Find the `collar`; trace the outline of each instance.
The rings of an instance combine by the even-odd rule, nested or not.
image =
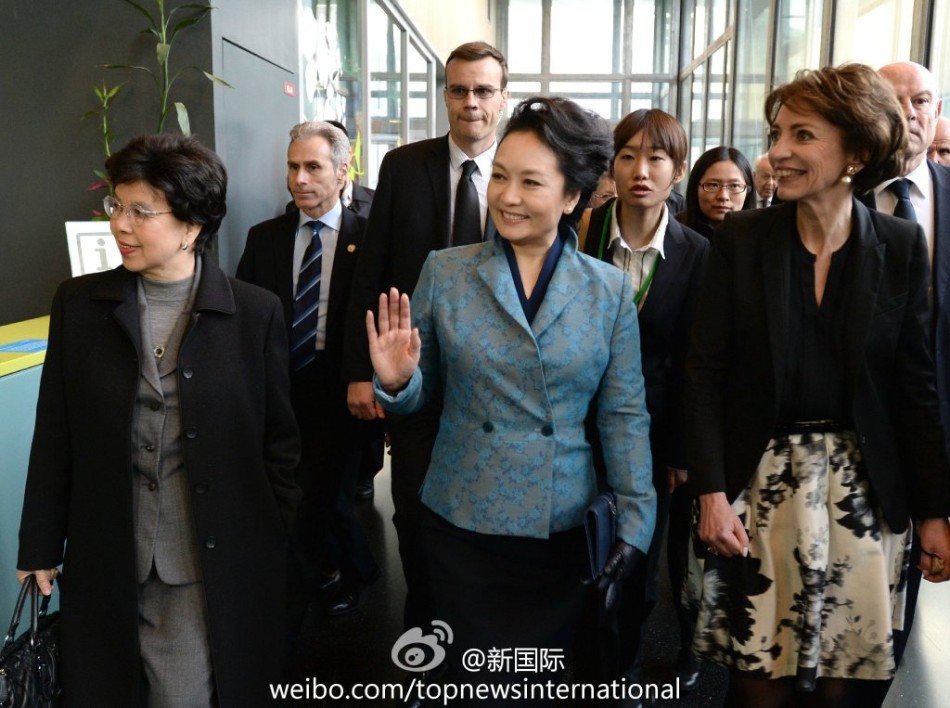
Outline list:
[[[321,222],[327,227],[339,232],[341,227],[342,215],[342,202],[338,198],[333,207],[319,217],[310,217],[302,210],[299,211],[298,224],[298,229],[315,219]]]
[[[449,154],[450,164],[453,170],[457,171],[461,169],[461,165],[466,161],[470,159],[474,159],[478,167],[479,173],[487,180],[491,171],[491,167],[498,145],[497,140],[485,151],[479,155],[473,158],[469,157],[462,149],[455,144],[450,134],[448,140]]]
[[[916,188],[918,192],[927,196],[930,192],[931,177],[928,166],[928,162],[925,158],[913,171],[905,175],[895,177],[879,184],[874,190],[875,198],[892,183],[902,178],[911,182]]]
[[[212,310],[232,315],[236,310],[232,289],[227,277],[221,269],[204,257],[198,256],[202,259],[201,274],[195,299],[194,309],[198,311],[205,310]],[[122,301],[136,298],[136,281],[139,276],[121,267],[96,275],[97,281],[90,294],[91,299]]]
[[[669,207],[664,203],[661,219],[656,230],[648,243],[635,251],[622,239],[617,214],[617,205],[620,201],[616,199],[612,203],[610,209],[611,236],[608,246],[608,253],[614,246],[615,242],[619,242],[619,247],[634,252],[646,252],[651,249],[656,250],[661,258],[665,258],[664,246],[666,233],[669,221]]]

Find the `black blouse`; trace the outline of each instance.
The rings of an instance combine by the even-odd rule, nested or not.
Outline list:
[[[786,352],[786,374],[779,407],[779,420],[783,423],[806,421],[831,420],[844,425],[850,424],[844,377],[844,320],[847,310],[848,289],[846,285],[851,239],[833,253],[821,305],[815,301],[815,256],[806,249],[795,229],[790,234],[791,242],[789,305],[789,334]]]

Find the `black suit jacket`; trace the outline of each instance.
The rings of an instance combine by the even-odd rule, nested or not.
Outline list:
[[[253,226],[249,232],[243,254],[237,268],[237,278],[260,286],[277,294],[282,302],[289,339],[293,315],[293,266],[294,244],[299,221],[299,210],[294,209],[288,213]],[[347,308],[355,268],[365,231],[366,221],[351,210],[343,208],[341,226],[334,255],[333,267],[330,279],[326,329],[326,353],[327,365],[337,372],[341,371]]]
[[[933,341],[935,356],[938,394],[940,402],[941,417],[944,422],[945,437],[950,454],[950,307],[947,302],[950,292],[950,169],[928,160],[928,166],[932,181],[934,203],[933,258],[931,265],[931,276]],[[876,199],[872,190],[858,198],[872,209],[876,208]]]
[[[449,175],[450,164],[448,135],[405,145],[387,153],[382,162],[367,228],[367,237],[355,271],[347,332],[345,374],[349,381],[371,381],[373,369],[369,356],[365,325],[366,310],[377,310],[379,294],[393,287],[411,296],[423,264],[431,251],[447,247],[450,243],[450,219],[451,193]]]
[[[844,372],[853,426],[876,499],[893,531],[906,530],[909,512],[920,518],[945,517],[950,513],[950,478],[934,384],[934,366],[929,342],[928,253],[922,230],[915,224],[873,211],[854,199],[851,262],[846,282],[848,307]],[[713,242],[695,319],[687,367],[687,440],[691,483],[695,494],[725,491],[730,501],[736,498],[753,474],[776,425],[785,372],[784,344],[788,338],[791,239],[796,238],[795,203],[729,214]]]
[[[353,183],[352,199],[347,208],[365,219],[368,219],[374,197],[375,190]]]
[[[685,362],[692,319],[709,245],[708,240],[675,220],[670,213],[664,241],[664,258],[658,265],[647,296],[638,314],[641,345],[641,359],[646,391],[646,403],[651,420],[650,433],[655,482],[665,484],[666,468],[687,469],[684,439],[684,418],[683,401]],[[610,234],[604,234],[604,225],[608,224],[614,199],[592,211],[584,252],[611,263],[609,247]]]

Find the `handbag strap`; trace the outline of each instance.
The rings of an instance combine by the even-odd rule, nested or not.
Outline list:
[[[35,579],[33,575],[29,575],[24,581],[20,590],[11,621],[8,632],[5,636],[3,644],[4,649],[12,643],[15,637],[17,628],[18,627],[25,601],[30,592],[30,588],[35,584]]]
[[[30,638],[34,640],[39,630],[39,619],[46,615],[50,601],[50,596],[43,596],[40,602],[40,594],[35,576],[31,574],[23,582],[15,607],[8,631],[4,638],[2,649],[6,649],[14,641],[26,600],[30,598]]]

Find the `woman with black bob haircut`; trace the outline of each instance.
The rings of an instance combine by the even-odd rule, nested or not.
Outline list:
[[[208,248],[226,211],[226,171],[216,155],[192,138],[168,134],[140,136],[109,158],[106,164],[114,193],[103,200],[123,263],[116,269],[68,280],[54,297],[20,532],[18,579],[33,574],[45,595],[58,574],[61,593],[61,662],[64,697],[67,705],[124,708],[131,706],[202,706],[226,708],[265,704],[269,700],[268,683],[281,680],[286,539],[298,493],[292,479],[300,443],[289,397],[288,350],[280,300],[269,292],[229,278],[201,253]]]
[[[751,166],[745,156],[735,148],[727,146],[718,146],[706,151],[698,158],[690,171],[686,190],[684,210],[675,216],[677,220],[709,239],[717,225],[722,223],[728,213],[755,208],[754,178]]]
[[[371,311],[366,314],[378,401],[395,415],[417,410],[434,391],[442,391],[444,408],[421,498],[429,513],[424,525],[437,616],[454,629],[445,681],[469,680],[458,659],[470,648],[543,647],[568,651],[577,626],[590,573],[582,525],[584,511],[599,491],[590,448],[583,420],[592,408],[604,452],[606,477],[617,496],[618,541],[601,580],[605,603],[616,595],[616,585],[649,547],[654,525],[655,506],[637,320],[630,279],[618,269],[579,253],[576,234],[565,221],[606,170],[612,149],[605,121],[567,99],[535,97],[524,100],[513,112],[497,150],[488,189],[488,204],[498,235],[485,243],[433,252],[428,257],[411,301],[394,289],[380,296],[378,325]],[[543,687],[556,671],[530,674],[531,705],[549,705]],[[492,681],[521,683],[525,675],[511,672],[491,673]],[[509,705],[504,700],[477,705]]]
[[[939,414],[929,336],[928,249],[918,224],[868,209],[853,195],[898,174],[908,134],[903,112],[889,84],[867,65],[848,64],[803,72],[768,96],[764,110],[771,130],[769,155],[783,203],[772,208],[732,214],[716,232],[697,308],[687,366],[686,426],[691,486],[699,501],[699,534],[706,556],[694,649],[699,656],[729,667],[736,706],[858,706],[857,693],[894,675],[893,631],[902,628],[911,527],[921,538],[921,569],[929,582],[944,582],[950,574],[950,475]]]
[[[689,144],[685,132],[675,117],[659,109],[640,109],[625,116],[615,127],[611,172],[618,196],[592,212],[584,251],[622,269],[632,283],[641,337],[641,355],[650,423],[653,481],[657,496],[657,525],[646,563],[640,564],[624,585],[616,619],[606,617],[607,658],[601,661],[606,682],[625,675],[631,683],[640,683],[642,633],[658,595],[660,558],[666,524],[669,519],[666,557],[679,624],[681,647],[674,670],[684,691],[694,689],[699,677],[699,667],[690,650],[695,622],[680,600],[686,576],[691,501],[686,487],[687,471],[683,415],[685,360],[692,317],[710,241],[673,218],[667,203],[674,185],[683,180]]]

